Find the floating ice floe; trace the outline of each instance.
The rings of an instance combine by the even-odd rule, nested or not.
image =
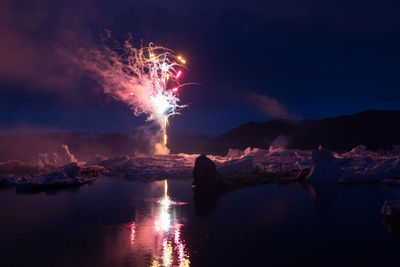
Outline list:
[[[64,187],[85,184],[92,181],[101,174],[105,172],[104,167],[100,166],[80,166],[85,163],[79,163],[75,156],[70,153],[68,147],[65,145],[60,145],[55,153],[47,154],[39,154],[37,162],[26,162],[15,160],[0,162],[0,184],[7,185],[16,185],[22,188]]]
[[[390,152],[375,152],[369,151],[363,146],[358,146],[350,151],[343,153],[332,152],[321,148],[313,151],[272,147],[268,149],[250,148],[243,150],[230,150],[226,156],[208,156],[216,165],[217,171],[221,176],[236,179],[251,179],[257,176],[263,176],[267,175],[284,180],[295,180],[307,177],[308,183],[317,181],[341,183],[384,182],[392,185],[397,184],[397,180],[400,176],[400,154],[394,150]],[[98,156],[99,162],[92,162],[103,167],[112,173],[121,174],[130,179],[153,179],[176,178],[191,178],[195,160],[200,154],[187,154],[159,155],[148,157],[131,157],[125,156],[107,159]]]
[[[400,219],[400,200],[388,200],[384,202],[382,209],[382,214],[393,219]]]
[[[400,200],[386,200],[383,205],[381,210],[383,215],[384,215],[383,221],[382,221],[384,226],[385,226],[390,233],[399,233],[400,231]]]
[[[171,154],[169,155],[155,155],[151,157],[132,157],[124,156],[108,159],[104,159],[96,164],[103,167],[112,174],[121,174],[130,179],[154,179],[177,178],[190,178],[195,158],[199,155],[177,154]]]
[[[216,162],[218,172],[223,176],[235,175],[243,171],[247,172],[256,169],[266,173],[284,173],[295,170],[301,171],[309,166],[311,158],[311,151],[290,149],[270,147],[268,150],[256,148],[247,148],[241,153],[235,152],[231,150],[228,152],[227,157],[213,159],[213,157],[209,157]]]
[[[100,174],[104,173],[104,168],[99,166],[91,167],[81,167],[76,163],[71,163],[64,166],[58,170],[51,173],[39,175],[28,175],[6,174],[0,174],[0,184],[11,185],[16,185],[20,188],[33,188],[56,187],[62,187],[82,185],[94,181]]]
[[[230,176],[245,175],[249,172],[256,170],[260,170],[266,173],[285,173],[294,169],[298,171],[308,168],[311,158],[311,151],[292,150],[272,147],[268,150],[254,148],[250,148],[243,150],[232,150],[225,156],[207,156],[217,165],[217,171],[223,176]],[[182,154],[158,155],[150,157],[131,157],[125,156],[109,159],[103,159],[97,164],[103,167],[112,173],[123,174],[128,178],[137,179],[153,179],[176,178],[186,178],[191,179],[195,160],[200,154]]]
[[[388,152],[377,152],[369,151],[363,146],[359,146],[343,154],[333,153],[325,149],[313,150],[312,155],[312,159],[310,167],[310,173],[307,178],[308,182],[319,181],[342,183],[352,183],[375,182],[383,182],[387,184],[393,184],[398,183],[393,180],[400,179],[400,154],[394,151]]]
[[[305,150],[289,149],[271,146],[269,149],[249,148],[242,150],[231,149],[226,156],[208,156],[215,164],[218,172],[222,177],[235,181],[256,180],[261,177],[262,182],[267,179],[279,182],[304,179],[309,182],[357,183],[368,182],[380,182],[390,185],[400,185],[400,153],[396,147],[390,152],[379,151],[375,152],[366,150],[365,146],[359,146],[347,152],[339,153],[323,149],[313,150]],[[122,176],[128,179],[163,179],[167,178],[186,179],[191,179],[195,160],[200,154],[183,154],[157,155],[146,157],[135,157],[123,156],[111,158],[96,155],[87,163],[78,162],[77,158],[69,152],[68,147],[64,145],[59,147],[57,153],[43,154],[39,155],[38,160],[34,162],[25,162],[14,160],[0,162],[0,183],[7,184],[77,184],[86,182],[90,177],[81,174],[83,169],[95,165],[93,172],[107,173]],[[73,163],[80,168],[81,175],[68,175],[68,171],[64,170],[64,165]]]

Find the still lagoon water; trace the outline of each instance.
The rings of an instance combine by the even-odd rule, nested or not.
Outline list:
[[[207,199],[200,202],[194,199],[190,181],[175,180],[147,182],[131,181],[110,177],[99,177],[95,183],[75,189],[30,193],[16,191],[15,187],[0,188],[0,266],[399,266],[400,235],[396,230],[396,226],[384,222],[380,211],[384,200],[400,199],[400,190],[375,184],[347,187],[330,184],[302,185],[296,183],[280,186],[272,184],[246,188],[225,194],[216,199]]]

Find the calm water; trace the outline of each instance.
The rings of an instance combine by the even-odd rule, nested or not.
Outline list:
[[[148,183],[127,181],[114,178],[101,177],[93,184],[73,190],[32,194],[21,194],[12,187],[0,189],[0,266],[399,266],[400,235],[395,233],[393,226],[383,224],[380,212],[384,199],[399,199],[399,191],[378,185],[369,185],[354,187],[344,187],[322,184],[313,187],[291,184],[286,186],[268,185],[243,189],[222,196],[214,202],[195,204],[190,181],[160,181]]]

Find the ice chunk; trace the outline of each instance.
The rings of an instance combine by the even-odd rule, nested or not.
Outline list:
[[[88,183],[92,181],[101,174],[104,173],[104,168],[99,166],[85,167],[81,167],[76,163],[70,163],[61,168],[56,171],[50,173],[38,175],[28,175],[6,174],[0,175],[0,184],[13,185],[17,185],[17,189],[33,189],[40,188],[73,186],[80,185]]]
[[[56,152],[48,154],[49,153],[43,153],[39,154],[39,162],[44,165],[58,165],[58,166],[67,164],[73,162],[78,162],[77,158],[72,154],[70,152],[68,146],[63,144],[64,145],[59,145]]]
[[[400,200],[392,200],[388,201],[388,200],[384,202],[382,209],[382,213],[386,216],[396,218],[400,218]]]
[[[230,148],[228,151],[228,152],[226,156],[227,157],[241,157],[244,153],[244,151],[240,149],[234,149]]]
[[[307,181],[325,181],[341,183],[381,182],[385,179],[400,178],[400,159],[399,155],[394,155],[393,153],[380,151],[376,152],[366,150],[365,146],[358,146],[350,151],[342,154],[334,153],[325,150],[313,151],[313,155],[310,174]]]

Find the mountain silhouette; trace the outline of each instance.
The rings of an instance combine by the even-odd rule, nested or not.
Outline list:
[[[336,150],[343,150],[352,148],[360,144],[366,145],[370,149],[391,149],[393,145],[400,145],[400,110],[381,111],[375,110],[368,110],[353,115],[349,115],[317,120],[305,120],[297,121],[277,119],[262,123],[250,122],[233,129],[210,141],[207,149],[221,152],[230,148],[236,148],[243,149],[247,147],[253,147],[266,148],[272,145],[283,145],[288,148],[307,149],[317,148],[320,144],[325,148]]]

